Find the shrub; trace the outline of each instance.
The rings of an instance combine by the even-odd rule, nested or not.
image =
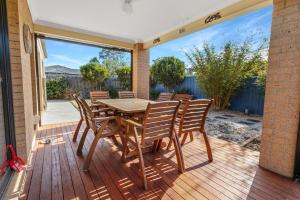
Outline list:
[[[150,100],[154,100],[153,101],[157,100],[160,94],[160,92],[153,89],[150,89]]]
[[[257,77],[256,84],[261,87],[264,88],[265,88],[266,82],[267,69],[268,63],[266,62],[262,63],[261,62],[262,70],[257,73]]]
[[[115,88],[111,86],[110,85],[107,89],[107,90],[109,93],[110,98],[114,99],[117,98],[118,98],[118,90]]]
[[[261,94],[264,98],[265,94],[266,78],[267,74],[267,70],[268,62],[264,62],[263,64],[262,62],[262,70],[257,73],[256,82],[256,84],[260,87],[261,91]]]
[[[197,78],[199,85],[208,98],[213,98],[217,109],[224,109],[228,107],[230,100],[248,77],[256,75],[262,70],[261,64],[265,62],[262,57],[261,51],[261,47],[255,50],[251,49],[248,43],[239,46],[229,42],[224,47],[220,52],[217,52],[213,46],[204,45],[203,50],[196,48],[186,54],[191,64]]]
[[[46,82],[47,96],[48,99],[64,99],[66,94],[67,84],[66,79],[64,78],[58,78],[60,79],[49,80]]]
[[[184,80],[185,74],[185,66],[184,62],[177,58],[173,57],[164,57],[155,60],[151,68],[151,75],[153,80],[164,85],[167,89],[169,91],[171,91],[175,86],[179,84]]]
[[[101,89],[101,85],[109,76],[109,70],[104,66],[99,63],[95,62],[90,62],[80,67],[80,71],[83,78],[83,80],[84,80],[90,84],[94,89],[98,89],[97,86],[100,85],[100,91]]]
[[[191,90],[187,88],[177,88],[176,90],[175,88],[175,93],[178,94],[187,94],[192,95],[193,94]]]
[[[121,89],[126,90],[130,90],[131,84],[131,67],[128,66],[124,66],[116,69],[116,73],[120,82],[121,86]]]

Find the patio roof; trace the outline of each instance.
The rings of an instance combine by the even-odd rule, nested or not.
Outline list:
[[[75,38],[78,36],[73,33],[85,34],[78,37],[86,40],[90,34],[91,41],[129,48],[132,48],[131,44],[138,43],[144,43],[144,48],[149,48],[153,46],[195,31],[255,9],[271,4],[272,0],[183,0],[179,1],[167,0],[162,1],[158,0],[101,0],[80,1],[66,0],[62,1],[56,0],[29,0],[30,9],[35,25],[36,32],[41,33]],[[127,1],[131,2],[126,4]]]

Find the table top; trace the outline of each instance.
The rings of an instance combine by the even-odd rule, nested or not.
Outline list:
[[[126,113],[142,113],[146,111],[148,103],[150,102],[154,102],[154,101],[136,98],[130,98],[126,99],[105,99],[97,100],[97,102],[105,105],[113,109],[115,109],[121,112]]]

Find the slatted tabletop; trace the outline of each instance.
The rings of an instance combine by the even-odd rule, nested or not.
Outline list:
[[[138,113],[142,113],[146,111],[147,106],[149,102],[154,102],[154,101],[136,98],[130,98],[128,99],[105,99],[97,100],[97,103],[100,103],[105,105],[109,107],[110,108],[115,109],[121,112],[129,114]]]

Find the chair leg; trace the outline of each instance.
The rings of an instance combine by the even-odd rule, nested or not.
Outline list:
[[[128,142],[127,138],[124,138],[123,145],[122,158],[122,162],[124,162],[125,164],[127,155],[128,151],[128,147],[127,149]]]
[[[162,143],[162,139],[161,138],[158,142],[157,149],[156,147],[156,152],[158,152],[161,148]]]
[[[73,136],[73,142],[76,142],[80,128],[82,124],[83,120],[82,118],[81,118],[78,123]]]
[[[91,145],[88,153],[86,158],[84,162],[83,169],[84,171],[88,171],[91,160],[94,152],[99,140],[100,139],[102,134],[101,133],[101,132],[97,134],[94,139]]]
[[[169,150],[171,148],[173,140],[171,139],[170,138],[168,145],[167,146],[167,150]]]
[[[184,145],[187,138],[187,136],[189,133],[187,131],[185,134],[184,132],[183,140],[182,138],[181,145]]]
[[[203,134],[202,132],[206,146],[208,157],[208,159],[211,163],[213,160],[213,158],[211,149],[209,141],[207,135],[205,131],[203,131]]]
[[[82,155],[82,149],[87,135],[89,128],[90,127],[86,127],[80,140],[80,142],[77,149],[77,155]]]
[[[122,158],[122,162],[126,162],[126,156],[129,150],[127,144],[128,146],[128,139],[127,137],[129,136],[127,136],[129,132],[129,128],[130,128],[128,124],[126,128],[126,133],[121,137],[123,137],[122,141],[123,145]]]
[[[134,127],[134,131],[135,141],[137,145],[138,153],[139,160],[142,174],[143,178],[144,185],[144,189],[147,190],[148,188],[146,175],[145,170],[144,162],[142,152],[141,146],[139,141],[138,140],[138,136],[136,127]]]
[[[152,153],[156,152],[158,146],[158,142],[160,141],[156,140],[153,142]]]
[[[184,172],[185,168],[183,157],[181,146],[177,135],[175,134],[173,138],[173,141],[175,149],[177,161],[178,167],[178,171],[182,173]]]
[[[113,142],[116,146],[119,146],[119,142],[117,140],[115,135],[112,135],[111,138]]]
[[[189,132],[190,140],[191,141],[193,141],[194,140],[193,136],[193,132],[191,131]]]

